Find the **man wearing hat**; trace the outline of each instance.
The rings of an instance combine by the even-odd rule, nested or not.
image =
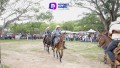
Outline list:
[[[46,37],[51,34],[50,29],[48,26],[45,30],[44,35],[45,33],[45,36],[43,40],[45,40]]]
[[[112,39],[113,39],[109,45],[106,51],[108,54],[108,55],[112,62],[116,64],[116,65],[120,65],[120,62],[115,59],[115,55],[114,55],[113,51],[117,46],[119,42],[120,44],[120,17],[116,19],[118,20],[117,21],[111,22],[111,23],[109,31],[111,38]]]
[[[61,29],[59,25],[57,25],[55,29],[52,33],[52,45],[54,45],[54,41],[55,43],[54,39],[59,36],[61,35]],[[66,49],[65,45],[64,48]]]

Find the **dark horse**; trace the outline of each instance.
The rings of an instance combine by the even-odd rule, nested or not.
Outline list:
[[[53,51],[54,58],[55,56],[55,52],[56,50],[56,55],[58,59],[58,56],[59,56],[60,62],[62,62],[61,59],[62,59],[64,47],[65,42],[64,38],[65,40],[65,36],[66,35],[62,34],[60,36],[55,38],[54,46],[52,47]],[[59,54],[59,55],[58,55],[58,54]]]
[[[112,40],[107,34],[103,33],[99,33],[98,36],[97,40],[99,44],[99,47],[105,46],[107,48]],[[120,61],[120,46],[118,46],[115,50],[114,48],[114,52],[116,59],[116,60]],[[104,61],[106,64],[107,60],[107,55],[105,51]],[[117,68],[117,66],[113,63],[111,63],[111,68]],[[119,51],[119,55],[118,53]],[[119,45],[120,45],[120,44],[119,43]]]
[[[45,50],[49,53],[50,53],[49,48],[51,45],[51,34],[48,35],[47,34],[43,40],[44,47],[44,51]]]

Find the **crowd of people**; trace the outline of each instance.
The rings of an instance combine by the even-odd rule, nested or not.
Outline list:
[[[68,33],[70,34],[66,34],[66,40],[69,41],[74,41],[87,42],[96,42],[97,34],[95,33],[83,34],[74,34]]]
[[[68,41],[74,41],[87,42],[96,42],[97,34],[98,33],[83,33],[85,34],[81,33],[68,33],[64,32],[65,34],[65,40]],[[59,25],[57,25],[54,31],[53,29],[53,32],[50,32],[49,28],[50,29],[49,27],[46,28],[44,33],[45,35],[46,36],[50,34],[52,35],[52,43],[55,37],[60,35],[61,34],[61,30]]]
[[[38,39],[42,39],[42,35],[38,34],[29,34],[31,33],[23,34],[19,33],[15,34],[16,33],[11,33],[9,34],[0,34],[0,39],[13,39],[14,40],[25,39],[29,40],[30,39],[34,40]]]

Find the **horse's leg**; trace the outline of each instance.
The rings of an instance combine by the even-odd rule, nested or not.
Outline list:
[[[52,51],[53,49],[53,55],[55,58],[55,49],[53,47]]]
[[[45,38],[43,38],[44,49],[45,51]]]
[[[117,68],[119,66],[115,65],[115,63],[112,63],[111,66],[111,68]]]
[[[48,51],[47,47],[47,43],[45,46],[46,51]]]
[[[114,68],[114,66],[115,65],[111,64],[111,68]]]
[[[44,51],[45,49],[45,43],[43,43],[44,45]]]
[[[58,50],[56,50],[56,55],[58,60]]]
[[[107,64],[107,54],[105,52],[104,59],[104,63]]]
[[[61,59],[63,55],[63,50],[61,50]]]
[[[48,54],[50,54],[49,49],[49,45],[47,45],[48,50]]]
[[[46,43],[44,46],[45,52],[46,50]]]
[[[117,64],[116,66],[115,64],[115,68],[118,68]]]
[[[60,63],[61,62],[62,62],[61,60],[62,56],[61,58],[62,55],[60,51],[59,52]]]

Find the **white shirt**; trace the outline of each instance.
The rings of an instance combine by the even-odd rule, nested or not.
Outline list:
[[[115,21],[111,23],[110,27],[109,32],[112,33],[112,30],[120,30],[120,22],[116,21]],[[120,34],[116,33],[113,33],[112,35],[112,39],[120,39]]]

